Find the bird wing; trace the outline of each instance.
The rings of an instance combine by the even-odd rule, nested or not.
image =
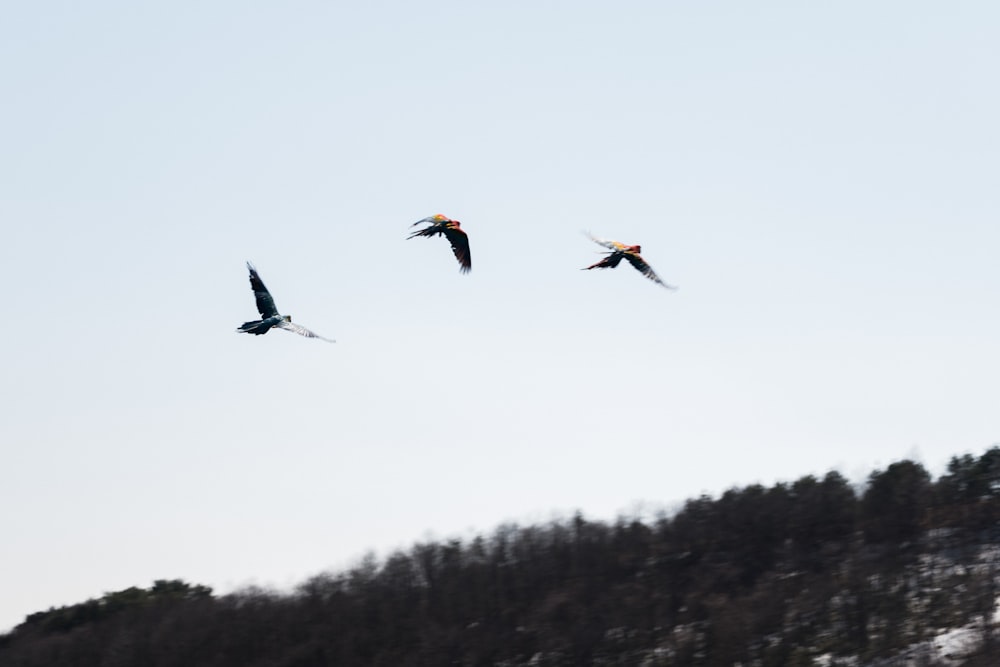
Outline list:
[[[592,241],[613,251],[621,251],[627,247],[619,242],[601,239],[592,235],[592,234],[586,231],[586,234]]]
[[[669,289],[676,289],[676,287],[669,285],[662,281],[646,261],[638,253],[625,253],[624,256],[634,268],[651,280]]]
[[[433,216],[426,217],[417,221],[410,226],[412,227],[422,223],[432,223],[439,224],[445,222],[450,219],[442,214],[437,214]]]
[[[247,262],[247,266],[250,274],[249,280],[255,296],[256,304],[258,310],[263,319],[278,315],[278,311],[272,297],[260,277],[255,268],[251,263]]]
[[[444,230],[444,234],[450,243],[454,254],[460,264],[462,273],[468,273],[471,269],[471,253],[467,234],[459,228],[449,227]]]
[[[286,320],[282,320],[273,326],[287,330],[288,330],[308,338],[316,338],[333,343],[337,341],[323,337],[300,325]]]

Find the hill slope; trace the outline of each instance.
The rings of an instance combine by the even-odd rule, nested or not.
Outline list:
[[[994,630],[1000,563],[1000,447],[980,456],[955,457],[944,475],[933,481],[920,464],[904,460],[872,474],[860,493],[836,472],[769,487],[754,485],[688,501],[677,514],[650,522],[622,519],[610,524],[580,517],[534,526],[505,525],[475,540],[422,543],[378,561],[371,557],[349,572],[316,575],[289,594],[250,589],[219,598],[206,587],[161,580],[148,589],[131,588],[72,606],[35,613],[0,640],[0,666],[82,665],[164,667],[172,666],[471,665],[761,665],[999,665]]]

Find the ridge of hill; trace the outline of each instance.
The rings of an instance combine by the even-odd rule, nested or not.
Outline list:
[[[954,456],[944,474],[934,480],[919,463],[903,460],[871,473],[864,488],[856,491],[839,472],[769,486],[753,485],[687,501],[676,514],[649,521],[621,518],[613,522],[589,521],[581,515],[536,526],[503,525],[487,536],[420,543],[379,560],[369,556],[349,572],[317,574],[288,594],[253,588],[218,597],[207,587],[174,580],[112,593],[82,603],[35,613],[0,639],[0,666],[98,665],[103,667],[240,666],[318,667],[328,665],[493,665],[499,667],[583,665],[705,666],[726,665],[847,667],[942,665],[967,667],[1000,664],[996,629],[1000,574],[1000,446],[979,456]]]

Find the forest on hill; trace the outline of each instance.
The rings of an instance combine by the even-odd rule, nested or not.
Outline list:
[[[289,593],[250,588],[220,597],[207,587],[176,580],[157,581],[149,588],[131,588],[73,605],[33,613],[0,640],[0,667],[229,667],[305,667],[366,665],[561,666],[566,665],[723,666],[945,665],[971,667],[1000,664],[1000,650],[995,631],[1000,574],[1000,446],[978,456],[956,456],[937,480],[918,462],[904,460],[873,472],[860,489],[836,472],[771,486],[753,485],[687,501],[675,514],[648,521],[625,518],[610,522],[590,520],[580,515],[535,526],[503,525],[471,540],[425,541],[381,559],[368,557],[350,571],[318,574]]]

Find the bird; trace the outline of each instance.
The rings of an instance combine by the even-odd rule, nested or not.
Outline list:
[[[441,214],[437,214],[417,221],[410,226],[412,227],[422,223],[431,223],[427,227],[414,231],[407,239],[422,236],[432,237],[441,234],[445,236],[450,243],[453,252],[460,265],[460,271],[467,274],[471,269],[471,256],[467,232],[461,229],[461,222],[449,218]]]
[[[673,290],[677,288],[664,282],[654,271],[651,267],[640,255],[641,245],[628,245],[615,241],[602,240],[588,233],[588,237],[596,243],[605,247],[612,251],[599,261],[581,270],[612,268],[616,268],[622,259],[626,259],[632,266],[649,279],[666,288]]]
[[[250,333],[256,335],[262,335],[266,333],[273,327],[285,329],[309,338],[315,338],[332,343],[336,341],[321,336],[302,326],[291,322],[291,317],[287,315],[283,316],[279,314],[272,297],[252,263],[247,262],[247,267],[249,271],[249,280],[255,297],[257,309],[263,319],[246,322],[238,328],[236,332]]]

